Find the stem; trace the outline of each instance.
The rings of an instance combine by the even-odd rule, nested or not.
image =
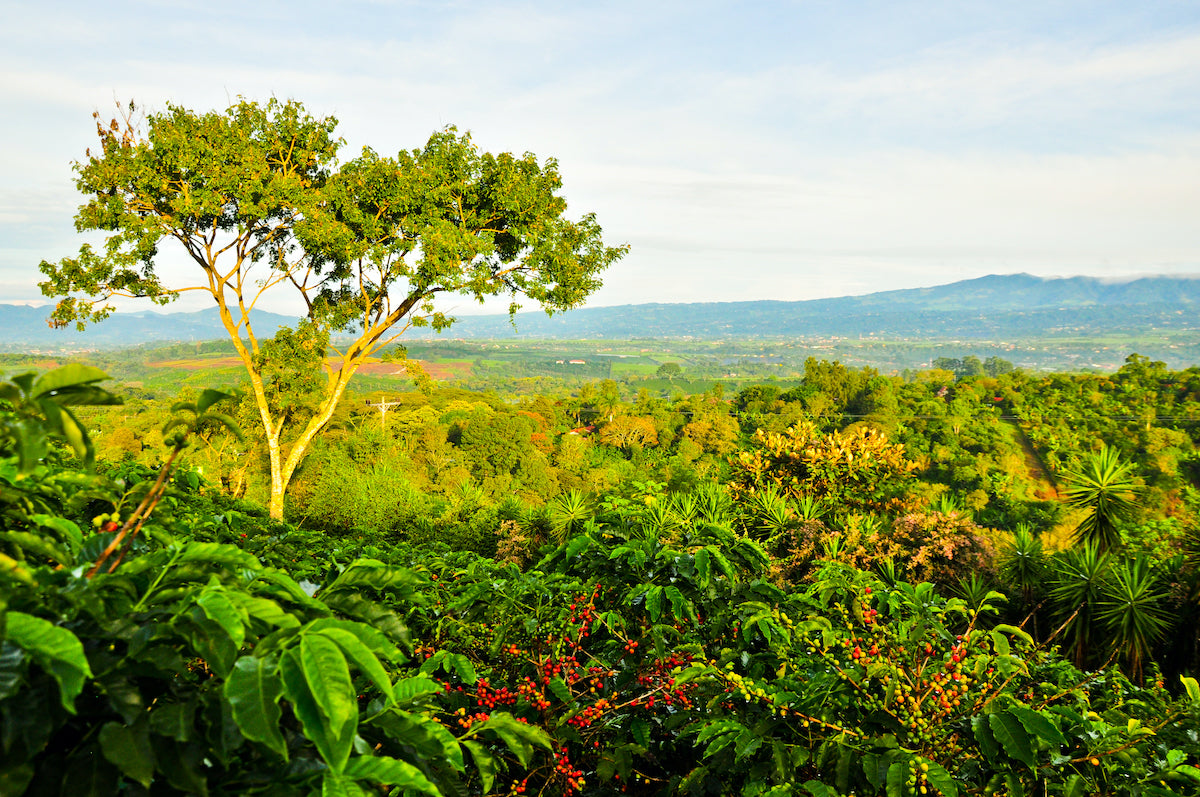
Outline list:
[[[165,490],[165,482],[175,460],[182,450],[183,445],[177,445],[161,468],[157,480],[140,504],[125,522],[115,538],[109,544],[86,574],[87,579],[93,578],[100,568],[125,540],[132,528],[135,536]],[[115,568],[115,563],[109,570],[109,573]]]

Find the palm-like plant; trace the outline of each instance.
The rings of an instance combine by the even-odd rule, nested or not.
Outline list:
[[[1002,549],[999,559],[999,573],[1004,582],[1020,591],[1024,610],[1028,610],[1033,604],[1035,594],[1045,579],[1047,568],[1046,558],[1041,541],[1033,532],[1028,524],[1021,523],[1015,528],[1012,542]],[[1037,637],[1037,621],[1034,617],[1034,636]]]
[[[1168,614],[1163,607],[1167,596],[1161,591],[1159,577],[1145,556],[1139,555],[1134,558],[1124,561],[1113,570],[1111,577],[1102,588],[1102,599],[1098,602],[1097,618],[1109,630],[1112,649],[1128,663],[1130,676],[1136,680],[1141,681],[1143,663],[1150,654],[1152,645],[1165,634],[1169,626]]]
[[[711,524],[718,525],[728,524],[733,505],[728,493],[722,486],[711,482],[706,482],[697,487],[694,492],[697,503],[697,511],[701,519]]]
[[[576,490],[570,490],[557,497],[547,505],[547,515],[550,522],[550,531],[556,543],[561,543],[575,536],[582,531],[587,522],[594,518],[592,502],[587,495]]]
[[[745,506],[747,513],[746,524],[750,532],[759,539],[772,542],[795,525],[794,515],[782,493],[773,485],[768,485],[764,488],[750,495]]]
[[[1093,544],[1085,543],[1081,548],[1067,551],[1057,558],[1053,585],[1050,596],[1056,607],[1059,616],[1065,618],[1061,626],[1047,641],[1051,641],[1060,632],[1065,634],[1066,646],[1070,651],[1075,666],[1081,669],[1085,666],[1089,651],[1097,608],[1102,596],[1105,583],[1110,573],[1110,555]]]
[[[1078,468],[1064,472],[1065,494],[1069,506],[1085,510],[1086,514],[1073,533],[1076,543],[1093,544],[1104,552],[1120,547],[1121,540],[1117,527],[1118,522],[1129,518],[1135,508],[1134,499],[1140,489],[1130,474],[1131,466],[1121,461],[1118,450],[1105,446],[1098,451],[1086,454]]]

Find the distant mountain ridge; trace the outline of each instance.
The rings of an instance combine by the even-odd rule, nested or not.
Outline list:
[[[700,338],[826,336],[1003,338],[1007,336],[1099,334],[1103,332],[1198,328],[1196,314],[1200,307],[1200,277],[1148,277],[1115,282],[1091,277],[1045,278],[1020,274],[994,275],[932,287],[895,290],[859,296],[797,301],[772,300],[704,303],[656,303],[579,309],[552,317],[536,311],[517,314],[515,331],[507,315],[461,317],[444,336],[470,338]],[[226,337],[215,308],[187,313],[122,312],[84,331],[51,329],[45,324],[51,308],[0,304],[0,345],[11,351],[32,347],[113,347],[155,342],[212,340]],[[280,326],[294,324],[295,318],[255,310],[251,319],[259,336],[270,337]]]

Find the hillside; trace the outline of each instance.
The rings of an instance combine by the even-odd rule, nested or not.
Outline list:
[[[1088,277],[1044,278],[1020,274],[990,276],[933,287],[889,291],[860,296],[800,301],[756,301],[708,303],[656,303],[579,309],[552,317],[536,311],[517,314],[515,330],[507,315],[461,317],[452,329],[454,338],[686,338],[711,339],[821,336],[832,337],[1001,339],[1037,336],[1081,337],[1160,330],[1189,330],[1195,328],[1195,309],[1200,306],[1200,279],[1185,277],[1151,277],[1116,283]],[[0,337],[8,351],[47,346],[101,348],[152,342],[202,340],[225,337],[214,309],[190,313],[122,312],[85,331],[50,329],[45,322],[50,309],[0,304]],[[255,312],[253,320],[258,333],[267,335],[292,320],[283,315]]]

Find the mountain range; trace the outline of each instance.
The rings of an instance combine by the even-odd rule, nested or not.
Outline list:
[[[1037,336],[1083,336],[1164,329],[1197,330],[1197,312],[1200,308],[1200,277],[1147,277],[1118,282],[1089,277],[1047,278],[1019,274],[989,276],[932,287],[888,291],[865,295],[802,301],[755,301],[699,303],[655,303],[578,309],[551,317],[539,312],[518,313],[513,324],[507,315],[461,317],[444,336],[470,338],[584,339],[671,338],[713,339],[807,337],[934,338],[998,339]],[[0,347],[13,352],[33,348],[106,348],[156,342],[212,340],[226,337],[215,309],[184,313],[122,312],[81,332],[71,328],[54,330],[45,323],[51,308],[0,304]],[[270,336],[280,326],[294,324],[295,318],[255,310],[251,319],[259,336]]]

